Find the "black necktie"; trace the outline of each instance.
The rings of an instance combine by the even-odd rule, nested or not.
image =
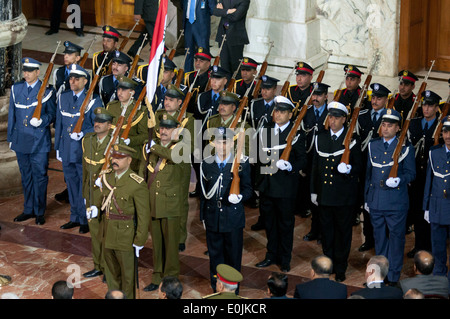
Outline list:
[[[220,171],[223,171],[225,164],[226,163],[222,162],[219,164]]]
[[[376,123],[377,121],[377,114],[379,113],[375,112],[373,114],[373,118],[372,119],[373,123]]]
[[[319,110],[315,110],[316,121],[318,122],[319,121],[320,113],[319,115]]]
[[[28,86],[28,94],[30,94],[32,90],[32,87],[30,86]]]
[[[389,146],[389,143],[388,142],[384,142],[385,151],[386,150],[387,150]]]
[[[270,106],[267,102],[265,105],[266,111],[269,109]]]
[[[74,102],[76,103],[78,98],[77,94],[76,96],[75,94],[73,97]]]
[[[117,87],[119,82],[117,81],[119,80],[114,80],[114,85],[116,89]]]
[[[337,136],[336,135],[332,135],[332,137],[331,137],[333,141],[336,141],[337,140]]]
[[[424,126],[424,130],[422,131],[426,132],[428,129],[428,122],[426,122]]]
[[[213,99],[214,104],[217,100],[218,96],[217,92],[215,95],[214,93]]]

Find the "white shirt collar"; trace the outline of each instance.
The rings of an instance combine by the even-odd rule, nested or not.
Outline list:
[[[335,133],[330,129],[330,132],[331,136],[336,135],[336,136],[338,139],[343,132],[344,131],[344,127],[342,127],[339,131]]]

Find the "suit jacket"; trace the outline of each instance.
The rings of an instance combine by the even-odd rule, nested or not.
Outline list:
[[[294,295],[294,299],[347,299],[347,285],[343,284],[333,281],[328,278],[319,278],[300,284],[296,285]]]
[[[196,0],[195,15],[195,23],[199,26],[197,30],[198,32],[203,33],[209,40],[211,17],[212,13],[216,5],[216,0]],[[183,26],[185,23],[189,23],[188,19],[186,18],[187,14],[188,2],[192,0],[182,0],[181,3],[183,10]],[[202,1],[204,4],[203,6]]]
[[[134,9],[134,14],[137,15],[137,14],[141,15],[142,19],[145,21],[155,22],[156,20],[157,15],[159,6],[159,1],[157,0],[135,0]]]
[[[222,0],[223,9],[218,9],[216,6],[213,11],[213,15],[221,17],[219,24],[217,33],[215,41],[221,44],[223,37],[221,37],[225,34],[227,35],[226,42],[231,46],[238,45],[242,45],[249,44],[249,40],[245,25],[246,21],[247,12],[249,8],[250,4],[250,0]],[[227,10],[232,8],[238,9],[232,14],[227,14]]]
[[[401,289],[395,287],[389,286],[387,286],[383,283],[381,283],[379,288],[375,287],[372,288],[366,287],[355,292],[351,294],[354,295],[359,295],[365,298],[366,299],[403,299],[403,294]]]
[[[404,295],[410,288],[415,288],[422,292],[425,295],[439,295],[449,298],[449,286],[447,277],[443,276],[427,275],[423,275],[419,274],[414,277],[404,279],[399,282]]]

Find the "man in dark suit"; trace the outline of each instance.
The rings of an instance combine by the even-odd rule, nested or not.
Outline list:
[[[287,161],[280,159],[280,155],[286,147],[286,140],[293,126],[291,119],[294,106],[290,100],[282,96],[276,96],[274,103],[273,123],[266,125],[259,135],[260,158],[258,177],[256,184],[260,194],[260,213],[264,219],[267,238],[267,252],[264,260],[256,264],[257,267],[266,267],[275,263],[280,264],[282,272],[288,272],[290,268],[291,255],[293,244],[293,235],[295,220],[295,205],[297,193],[299,171],[306,167],[306,154],[304,136],[301,130],[292,141],[292,150]]]
[[[151,41],[153,34],[157,15],[159,6],[159,0],[135,0],[134,9],[134,17],[135,21],[140,21],[138,20],[143,19],[145,24],[145,30],[140,34],[138,38],[126,53],[131,57],[134,57],[137,53],[141,45],[144,38],[145,33],[147,33],[147,37],[144,44],[141,46],[143,47],[149,42]]]
[[[377,255],[370,258],[367,264],[365,275],[366,281],[366,287],[359,290],[353,293],[352,292],[352,296],[357,295],[364,297],[366,299],[402,299],[403,297],[402,290],[396,287],[391,286],[387,286],[384,281],[389,271],[389,262],[387,258],[381,255]]]
[[[435,276],[432,274],[434,266],[434,258],[432,254],[427,251],[420,250],[414,255],[414,268],[415,276],[410,278],[406,278],[400,281],[400,287],[405,294],[410,288],[416,288],[425,295],[438,295],[448,299],[449,295],[449,287],[447,278],[444,276]]]
[[[295,299],[347,299],[347,285],[333,281],[329,278],[333,270],[333,264],[331,259],[326,256],[322,255],[314,258],[311,262],[311,281],[296,285],[294,296]]]
[[[215,41],[220,45],[222,42],[224,34],[226,36],[226,40],[222,48],[220,55],[220,62],[222,67],[223,67],[232,73],[239,67],[239,60],[243,58],[243,53],[244,45],[249,44],[249,40],[245,25],[247,13],[250,5],[250,0],[220,0],[217,4],[213,11],[213,15],[221,17],[218,28]]]
[[[319,207],[319,216],[321,229],[323,253],[333,260],[336,281],[340,282],[345,280],[345,273],[347,268],[352,238],[352,227],[354,220],[353,208],[357,199],[354,195],[358,189],[358,179],[362,166],[360,141],[357,135],[353,136],[353,132],[349,132],[346,124],[349,111],[346,106],[341,103],[333,101],[328,106],[328,121],[330,129],[319,134],[316,138],[311,174],[311,202]],[[348,163],[342,162],[345,152],[350,152]],[[349,133],[349,150],[344,146]]]
[[[196,49],[200,47],[209,48],[209,42],[211,31],[211,16],[216,4],[216,0],[183,0],[181,4],[183,9],[183,19],[185,48],[189,50],[185,60],[184,68],[185,72],[190,72],[194,70],[193,60]]]
[[[53,0],[53,7],[50,22],[50,29],[44,35],[51,35],[59,32],[59,29],[61,21],[61,13],[65,0]],[[68,0],[68,6],[72,6],[76,5],[79,10],[79,21],[75,19],[73,28],[77,36],[84,37],[83,27],[83,23],[82,19],[80,6],[81,4],[81,0]],[[76,25],[77,21],[80,25]],[[72,13],[74,12],[72,8]]]
[[[267,293],[270,297],[267,299],[290,299],[290,298],[286,296],[287,291],[288,287],[288,277],[285,273],[272,272],[267,281]]]

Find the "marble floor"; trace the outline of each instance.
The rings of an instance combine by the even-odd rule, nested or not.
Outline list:
[[[89,279],[83,278],[81,274],[94,268],[90,254],[90,234],[79,234],[78,229],[62,230],[60,226],[69,221],[70,209],[69,204],[56,201],[54,195],[65,188],[61,164],[55,159],[55,155],[51,153],[47,200],[46,223],[41,226],[36,225],[33,219],[18,223],[13,221],[14,217],[22,213],[23,195],[18,195],[7,198],[0,198],[0,274],[13,277],[11,284],[0,288],[0,296],[5,293],[15,293],[20,299],[51,299],[51,288],[54,281],[72,278],[76,285],[74,299],[103,299],[108,288],[99,277]],[[199,220],[198,200],[190,197],[189,202],[188,236],[185,251],[180,253],[181,269],[181,279],[184,288],[183,299],[198,299],[210,293],[208,257],[203,253],[206,251],[205,232]],[[258,217],[258,210],[246,207],[246,225],[244,231],[244,251],[242,265],[243,280],[240,290],[242,296],[253,299],[266,298],[266,281],[271,271],[279,271],[278,266],[272,265],[264,269],[255,268],[255,263],[264,259],[266,240],[264,231],[253,231],[249,228],[255,223]],[[80,39],[70,30],[62,30],[57,34],[45,37],[44,32],[48,29],[46,21],[30,21],[29,31],[23,43],[23,56],[46,56],[49,60],[57,40],[70,40],[87,48],[93,36],[101,33],[100,28],[85,27],[86,36]],[[289,288],[288,295],[292,296],[296,284],[309,280],[310,262],[314,257],[322,253],[321,246],[316,241],[306,242],[302,238],[309,231],[311,220],[297,215],[292,256],[291,269],[289,273]],[[346,282],[349,293],[361,288],[364,281],[365,266],[369,258],[375,254],[373,249],[363,253],[359,252],[358,248],[364,241],[361,224],[353,226],[353,237]],[[141,253],[139,265],[140,299],[157,299],[157,292],[146,292],[141,289],[150,283],[152,272],[152,245],[150,237]],[[413,260],[406,257],[406,253],[413,248],[414,233],[406,236],[405,254],[402,278],[413,275]],[[336,88],[341,80],[339,75],[340,71],[330,70],[330,84],[333,78]],[[447,83],[437,80],[431,84],[442,91],[448,94]],[[102,49],[99,41],[91,50],[91,53]],[[144,61],[148,60],[148,53],[143,52],[142,56]],[[55,65],[62,62],[60,54]]]

